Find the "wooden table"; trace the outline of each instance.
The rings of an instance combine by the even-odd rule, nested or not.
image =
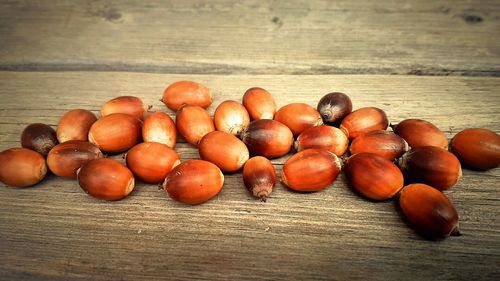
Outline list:
[[[41,122],[55,126],[64,112],[74,108],[87,108],[97,113],[105,100],[122,95],[136,95],[159,111],[165,111],[174,116],[159,100],[165,87],[176,80],[195,80],[211,88],[216,94],[210,112],[224,99],[239,100],[246,89],[253,86],[264,87],[272,93],[280,106],[293,102],[304,102],[314,106],[323,95],[334,90],[350,94],[355,107],[376,106],[386,111],[393,124],[410,117],[426,119],[436,124],[450,137],[464,128],[483,127],[500,132],[500,4],[497,0],[485,1],[304,1],[61,1],[0,1],[0,150],[19,146],[20,133],[28,123]],[[484,173],[464,169],[462,181],[446,193],[455,204],[459,214],[462,236],[436,241],[426,241],[409,228],[393,201],[374,203],[361,198],[350,189],[343,175],[324,191],[308,194],[293,193],[279,184],[267,204],[254,200],[244,188],[240,174],[227,174],[223,191],[208,203],[193,207],[176,203],[155,186],[139,183],[131,196],[118,202],[102,202],[85,195],[75,181],[48,176],[41,184],[31,188],[19,189],[0,186],[0,280],[154,280],[159,279],[276,280],[494,280],[500,276],[500,172],[499,168]],[[178,143],[177,150],[183,160],[198,158],[197,150],[186,143]],[[272,160],[279,174],[287,157]]]

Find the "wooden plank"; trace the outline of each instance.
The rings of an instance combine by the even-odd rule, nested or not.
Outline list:
[[[45,0],[35,1],[20,0],[0,2],[0,69],[26,71],[89,70],[176,73],[287,74],[394,74],[447,75],[451,74],[499,76],[500,22],[500,3],[495,0],[474,1],[462,0],[416,1],[358,1],[298,0],[278,2],[274,1],[247,1],[243,3],[225,0],[203,3],[199,1],[59,1]]]
[[[486,172],[465,170],[462,180],[446,193],[454,202],[459,212],[462,236],[439,241],[426,241],[408,228],[394,201],[374,203],[360,197],[350,189],[343,175],[324,191],[307,194],[291,192],[280,184],[266,204],[255,200],[244,190],[240,173],[226,175],[225,187],[215,199],[198,206],[185,206],[170,199],[155,186],[139,183],[131,196],[119,202],[100,202],[84,194],[75,181],[56,178],[52,175],[33,188],[17,189],[0,185],[0,280],[134,280],[138,279],[221,280],[281,280],[302,279],[403,280],[408,278],[421,280],[494,280],[500,273],[499,169]],[[212,114],[216,105],[227,99],[240,100],[242,93],[250,86],[261,86],[271,90],[280,106],[293,102],[303,102],[314,105],[322,95],[333,90],[346,92],[352,97],[355,107],[378,106],[385,110],[394,122],[410,117],[424,118],[434,122],[450,136],[465,127],[486,127],[500,132],[500,96],[497,90],[500,85],[499,78],[437,77],[363,75],[288,76],[284,75],[234,75],[228,76],[206,75],[178,75],[96,72],[0,72],[0,85],[2,100],[0,107],[0,150],[18,145],[19,134],[29,122],[44,122],[54,125],[65,111],[77,107],[87,108],[97,112],[104,101],[119,95],[138,95],[156,110],[168,110],[158,101],[165,86],[176,80],[191,79],[205,84],[215,91],[214,104],[208,109]],[[197,158],[196,149],[181,142],[177,147],[184,159]],[[278,174],[285,157],[274,161]]]

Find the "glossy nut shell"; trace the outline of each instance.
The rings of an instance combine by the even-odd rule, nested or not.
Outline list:
[[[197,106],[187,105],[180,108],[177,113],[176,120],[176,124],[178,131],[185,140],[189,143],[193,145],[197,145],[203,136],[210,132],[214,131],[215,127],[212,119],[207,111],[201,107]]]
[[[39,153],[29,149],[23,148],[12,148],[0,152],[0,181],[7,185],[15,187],[25,187],[34,185],[43,180],[47,172],[47,168],[45,158]]]
[[[142,119],[147,109],[143,102],[140,98],[132,96],[122,96],[114,98],[108,101],[102,106],[101,111],[101,117],[107,116],[115,113],[119,113],[128,114],[133,116],[139,119]]]
[[[263,156],[267,158],[277,158],[286,155],[290,150],[294,140],[293,135],[289,128],[278,121],[266,119],[259,119],[261,120],[252,121],[241,135],[241,138],[248,148],[251,154],[257,156]]]
[[[411,148],[417,148],[425,146],[434,146],[444,148],[448,148],[448,140],[445,134],[438,128],[433,124],[427,121],[419,119],[407,119],[397,124],[394,128],[394,132],[398,135],[405,139]]]
[[[60,177],[76,178],[77,176],[76,171],[86,163],[91,160],[104,157],[97,146],[86,141],[67,141],[56,146],[50,151],[47,157],[47,164],[51,172]]]
[[[99,158],[88,162],[79,169],[77,173],[78,183],[83,190],[94,198],[106,200],[119,200],[129,195],[134,188],[135,181],[132,172],[126,167],[119,162],[115,160],[107,158]]]
[[[276,112],[275,116],[275,120],[280,122],[289,127],[295,137],[306,129],[315,126],[322,125],[323,123],[321,116],[317,110],[311,106],[303,103],[293,103],[282,107]]]
[[[496,133],[487,129],[475,128],[473,129],[466,129],[455,135],[451,142],[451,147],[452,151],[460,161],[470,167],[481,170],[486,170],[498,167],[500,162],[500,136]]]
[[[383,130],[378,130],[380,131],[375,131],[364,134],[357,137],[353,140],[350,146],[350,154],[365,153],[369,153],[376,154],[385,158],[391,161],[402,156],[409,149],[408,145],[404,139],[397,135],[391,132]]]
[[[88,141],[88,134],[91,127],[97,120],[96,116],[90,111],[82,109],[77,109],[66,112],[60,120],[56,132],[58,141],[61,143],[72,140]]]
[[[103,152],[115,153],[125,151],[132,147],[140,141],[141,137],[141,121],[137,118],[127,114],[120,113],[116,113],[101,118],[93,124],[89,132],[89,141],[97,146]]]
[[[432,187],[424,184],[411,184],[403,188],[400,195],[399,204],[409,223],[416,231],[425,236],[431,238],[442,238],[451,235],[459,235],[458,227],[459,225],[457,211],[452,203],[446,195]]]
[[[270,93],[266,90],[258,87],[254,87],[247,90],[243,96],[242,101],[250,116],[251,120],[268,119],[273,119],[276,111],[276,104],[274,99]]]
[[[153,184],[162,183],[171,170],[180,163],[180,159],[177,153],[171,148],[164,144],[153,142],[147,142],[145,143],[140,143],[129,150],[126,156],[126,164],[127,166],[137,178],[144,182]]]
[[[373,131],[380,130],[386,130],[388,126],[389,122],[387,117],[384,111],[378,108],[372,107],[365,107],[354,111],[345,117],[340,125],[340,129],[344,131],[350,140],[354,139],[360,135]]]
[[[347,179],[355,190],[366,197],[375,200],[385,200],[394,197],[404,185],[404,180],[403,175],[397,166],[390,161],[383,157],[378,155],[367,153],[360,153],[351,156],[347,160],[344,167]]]
[[[322,97],[318,103],[317,108],[318,112],[320,113],[324,123],[329,124],[337,124],[341,122],[344,117],[351,113],[352,109],[352,103],[350,98],[346,94],[338,92],[334,92],[326,95]]]
[[[249,151],[243,142],[232,134],[220,131],[214,131],[205,135],[201,140],[198,146],[200,157],[204,160],[208,161],[218,166],[223,172],[234,172],[240,170],[249,158]]]
[[[281,175],[281,182],[293,190],[303,192],[310,192],[323,190],[335,180],[341,171],[341,164],[339,158],[334,154],[326,150],[320,149],[307,149],[292,155],[285,163]]]
[[[179,81],[173,83],[166,88],[163,94],[163,102],[170,110],[176,111],[180,109],[182,105],[192,105],[199,106],[205,109],[212,103],[212,93],[210,89],[198,83],[191,81]]]
[[[38,123],[34,123],[27,126],[23,131],[21,137],[21,143],[22,147],[33,150],[45,156],[46,156],[53,147],[58,144],[58,142],[55,130],[49,126],[45,124]]]
[[[241,104],[235,101],[223,101],[216,109],[214,115],[214,120],[215,126],[217,130],[229,133],[235,135],[239,135],[246,127],[250,122],[250,118],[248,113],[245,107]]]
[[[256,156],[249,159],[245,164],[243,170],[243,180],[246,187],[251,193],[254,196],[264,201],[270,196],[276,183],[276,173],[274,167],[270,161],[266,158],[261,156]]]
[[[340,129],[330,126],[324,125],[320,125],[306,129],[300,134],[294,144],[296,150],[300,151],[311,148],[320,148],[325,149],[335,154],[340,157],[345,153],[348,147],[349,141],[346,135]]]
[[[165,180],[163,184],[163,187],[171,198],[180,202],[193,205],[205,202],[217,195],[222,189],[224,181],[224,176],[217,166],[207,161],[201,160],[188,160],[175,167]]]
[[[174,148],[177,141],[177,131],[175,123],[169,115],[163,112],[155,112],[148,116],[145,120],[142,127],[142,137],[144,142],[156,142],[164,144],[171,148]]]
[[[428,146],[410,150],[400,158],[399,163],[400,167],[404,174],[407,181],[413,183],[424,183],[440,190],[449,189],[458,182],[462,174],[461,166],[459,160],[450,152],[442,148],[431,146]]]

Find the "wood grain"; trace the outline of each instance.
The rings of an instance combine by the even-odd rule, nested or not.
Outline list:
[[[474,1],[462,0],[416,1],[411,0],[369,1],[294,0],[290,1],[164,1],[81,1],[26,0],[22,1],[0,1],[0,70],[34,71],[96,70],[164,73],[237,74],[393,74],[498,76],[500,72],[499,64],[500,36],[500,3],[495,0]]]
[[[376,203],[363,199],[350,189],[343,175],[323,192],[304,194],[292,192],[279,184],[266,204],[253,199],[244,188],[240,174],[227,174],[224,188],[217,197],[202,206],[184,206],[170,199],[155,186],[139,183],[130,197],[118,202],[102,202],[85,195],[74,181],[57,178],[51,175],[35,187],[19,189],[0,186],[0,280],[158,280],[165,279],[188,280],[305,280],[494,280],[500,273],[499,168],[486,172],[465,170],[462,180],[447,193],[459,211],[462,236],[439,241],[424,240],[409,228],[393,201]],[[102,72],[0,72],[0,150],[19,145],[19,134],[28,123],[41,122],[55,125],[65,111],[75,108],[85,108],[97,112],[105,101],[118,95],[137,95],[156,110],[169,111],[159,101],[162,91],[169,83],[182,79],[191,79],[207,85],[215,92],[214,104],[208,109],[212,114],[216,105],[227,99],[240,100],[244,91],[251,86],[260,86],[270,90],[280,107],[291,102],[304,102],[314,106],[321,96],[331,91],[342,91],[352,96],[354,107],[377,106],[385,110],[393,123],[409,117],[423,118],[433,122],[450,136],[466,127],[485,127],[500,132],[500,78],[432,77],[385,75],[181,75]],[[184,160],[197,158],[197,150],[183,142],[176,147]],[[286,157],[274,160],[278,175]]]

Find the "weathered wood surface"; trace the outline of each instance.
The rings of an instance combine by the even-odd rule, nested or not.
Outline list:
[[[327,0],[259,1],[115,1],[60,1],[48,0],[32,1],[0,1],[0,70],[35,70],[48,71],[71,70],[89,70],[176,73],[267,74],[406,74],[441,75],[456,74],[490,76],[499,76],[500,24],[500,3],[496,0],[475,1],[461,0],[423,1],[406,0],[376,1]]]
[[[138,184],[131,196],[118,202],[104,202],[96,200],[83,193],[76,182],[50,176],[37,186],[23,189],[0,187],[0,280],[135,280],[139,279],[296,280],[493,280],[500,275],[500,200],[499,169],[486,172],[464,170],[463,180],[446,193],[455,204],[459,212],[462,236],[439,241],[424,240],[407,226],[393,201],[374,203],[361,198],[349,188],[343,175],[324,191],[308,194],[291,192],[279,184],[266,204],[253,199],[244,188],[240,174],[226,175],[225,187],[215,199],[198,206],[185,206],[170,199],[154,185]],[[19,134],[28,123],[41,122],[56,125],[61,115],[72,108],[85,108],[98,112],[100,105],[110,98],[120,95],[137,95],[156,110],[169,111],[158,101],[165,86],[176,80],[191,79],[209,86],[215,93],[214,103],[209,109],[212,114],[216,105],[226,99],[240,100],[243,92],[250,86],[260,86],[271,90],[280,106],[293,102],[303,102],[314,105],[321,96],[332,90],[344,91],[352,97],[355,107],[377,106],[385,110],[393,123],[408,117],[424,118],[435,123],[450,136],[465,127],[485,127],[500,132],[500,78],[438,77],[365,75],[256,75],[182,75],[98,72],[5,72],[0,72],[0,150],[19,145]],[[177,148],[184,160],[198,157],[196,149],[182,142]],[[273,161],[279,174],[285,157]]]

